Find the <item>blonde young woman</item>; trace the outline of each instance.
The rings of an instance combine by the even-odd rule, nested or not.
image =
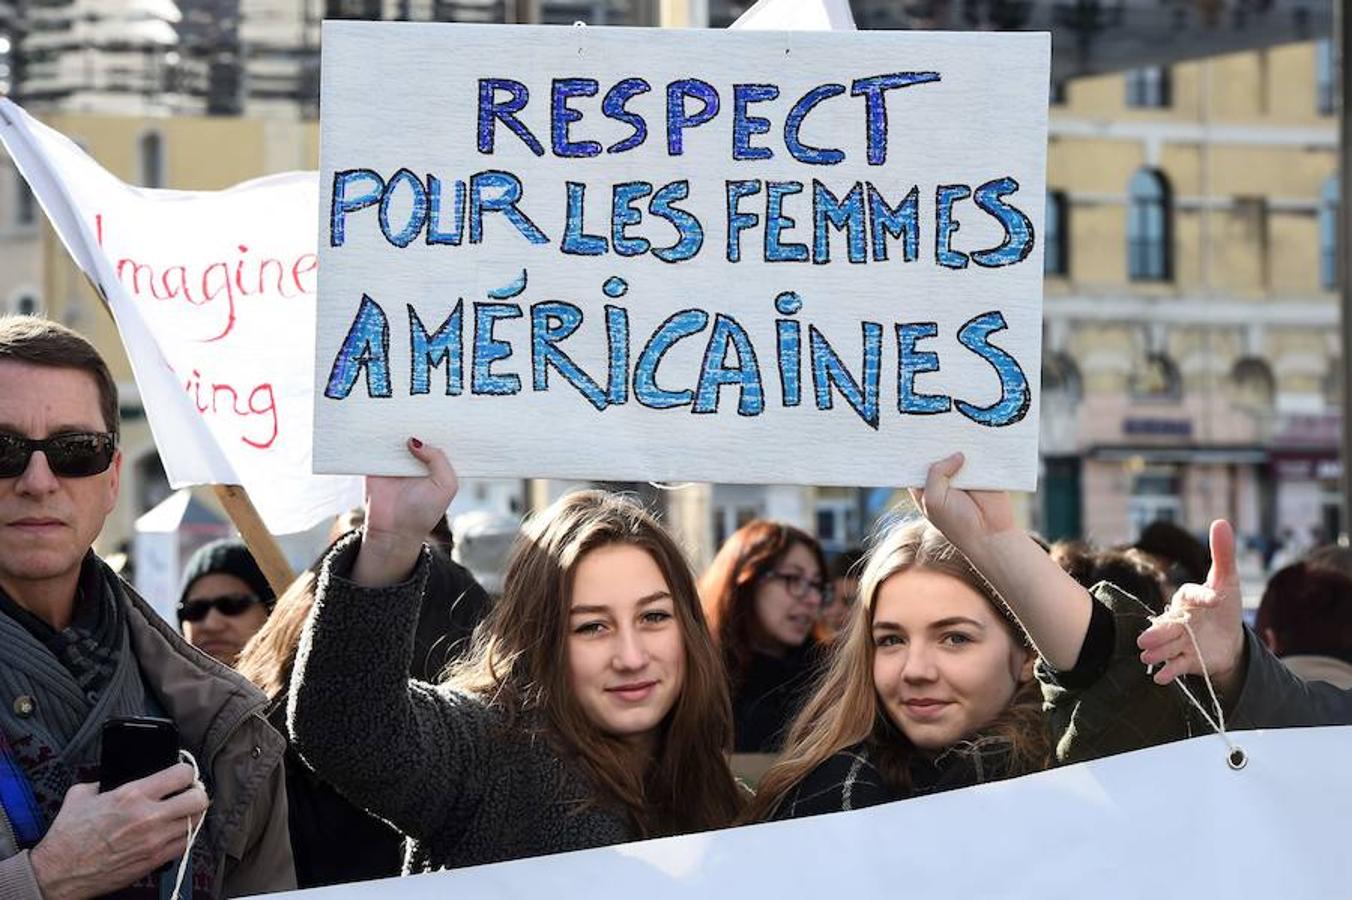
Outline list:
[[[313,616],[306,626],[291,685],[290,725],[295,746],[317,772],[357,803],[396,826],[409,840],[406,871],[465,866],[729,825],[737,814],[741,798],[722,754],[731,737],[730,707],[717,652],[707,630],[690,570],[675,543],[650,516],[630,500],[595,491],[567,495],[526,524],[510,559],[501,596],[477,631],[471,652],[438,687],[408,679],[408,665],[428,561],[423,540],[454,497],[459,482],[444,454],[410,439],[410,452],[430,470],[426,477],[367,479],[367,517],[361,534],[339,543],[322,564]]]
[[[1047,721],[1041,711],[1041,695],[1033,674],[1034,655],[1020,629],[985,582],[935,527],[921,519],[895,526],[869,552],[863,565],[855,609],[835,644],[829,669],[791,729],[782,759],[766,775],[746,816],[748,820],[794,817],[859,808],[1039,770],[1047,765],[1050,753]]]

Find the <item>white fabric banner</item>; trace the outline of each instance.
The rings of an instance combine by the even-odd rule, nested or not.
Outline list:
[[[175,488],[198,484],[242,484],[273,534],[294,533],[362,502],[359,478],[312,475],[312,369],[317,258],[314,219],[318,192],[315,172],[294,172],[251,181],[223,191],[193,192],[142,189],[120,182],[64,136],[38,122],[13,103],[0,98],[0,138],[75,261],[102,294],[116,319],[168,478]]]
[[[341,900],[379,896],[384,900],[429,900],[449,897],[536,900],[543,895],[560,900],[690,900],[697,897],[778,900],[872,900],[876,898],[1093,898],[1097,900],[1152,898],[1255,900],[1346,897],[1352,889],[1352,855],[1347,851],[1352,818],[1352,727],[1237,733],[1249,763],[1237,772],[1228,768],[1224,742],[1212,735],[998,783],[862,810],[385,881],[320,889],[287,895]]]

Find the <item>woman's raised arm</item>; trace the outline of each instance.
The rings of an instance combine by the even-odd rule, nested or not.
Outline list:
[[[910,491],[918,507],[992,584],[1026,629],[1040,655],[1057,671],[1067,671],[1075,667],[1090,623],[1093,602],[1086,589],[1073,580],[1015,523],[1008,493],[1001,491],[969,491],[952,486],[952,480],[965,461],[959,452],[931,466],[924,489]]]

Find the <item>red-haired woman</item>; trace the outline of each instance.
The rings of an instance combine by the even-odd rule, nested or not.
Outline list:
[[[820,546],[812,536],[794,526],[766,520],[752,520],[728,538],[701,579],[699,588],[705,611],[728,673],[735,730],[734,750],[742,754],[778,751],[788,726],[804,701],[814,664],[817,646],[811,635],[827,597],[826,566]]]

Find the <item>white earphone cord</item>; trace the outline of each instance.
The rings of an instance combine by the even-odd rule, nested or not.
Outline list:
[[[187,845],[178,866],[174,887],[170,900],[180,900],[180,894],[187,869],[187,865],[195,842],[205,821],[206,813],[204,812],[194,825],[190,816],[188,821],[187,836]],[[194,775],[193,784],[197,786],[202,786],[200,767],[192,754],[186,750],[180,749],[179,753],[181,759],[192,767]]]

